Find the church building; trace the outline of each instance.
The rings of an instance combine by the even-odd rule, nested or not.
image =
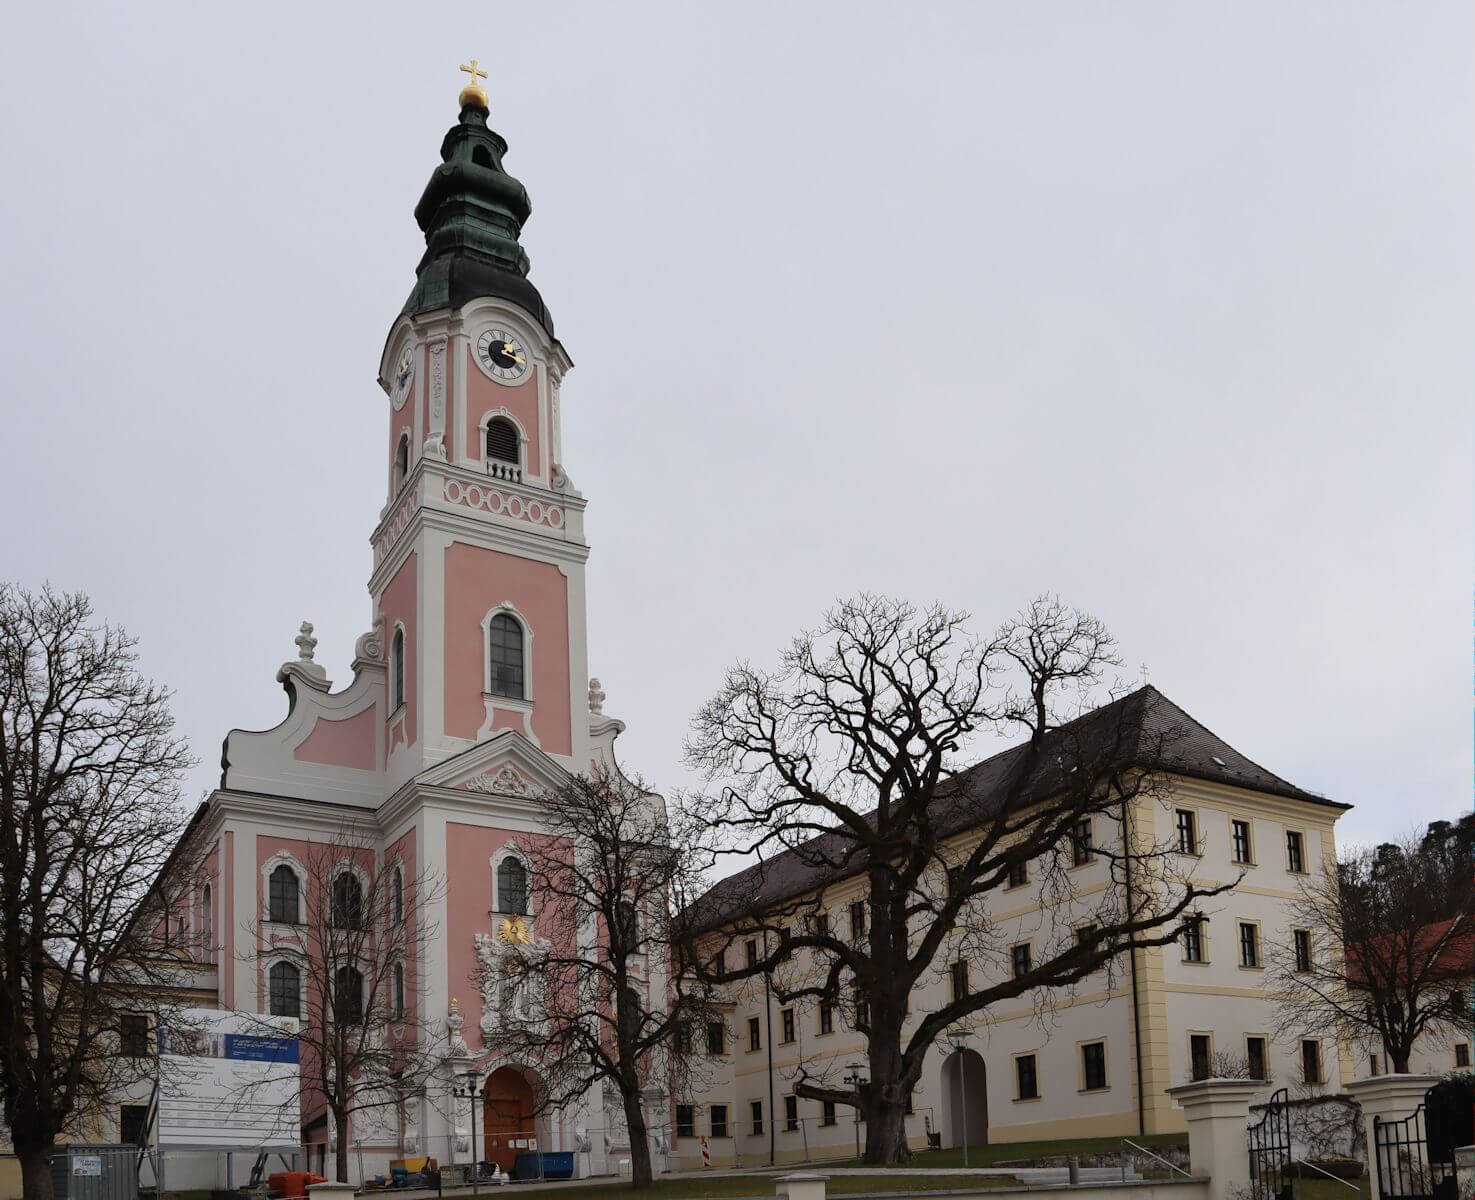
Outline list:
[[[516,1149],[568,1150],[589,1139],[594,1172],[619,1148],[623,1116],[593,1089],[574,1112],[536,1113],[537,1070],[495,1055],[498,942],[536,945],[542,938],[523,851],[541,827],[530,797],[571,774],[608,764],[623,723],[603,713],[600,685],[589,677],[585,589],[584,500],[562,458],[563,385],[573,363],[534,284],[519,234],[530,213],[529,193],[503,166],[508,143],[488,126],[489,102],[474,73],[414,214],[426,241],[408,299],[390,324],[378,370],[387,417],[381,464],[386,498],[373,528],[369,626],[357,640],[350,679],[336,688],[315,659],[316,637],[304,622],[296,655],[276,673],[288,701],[282,722],[263,731],[232,730],[224,741],[221,779],[192,826],[192,877],[171,917],[214,973],[220,1008],[304,1017],[309,985],[299,957],[272,947],[292,944],[313,888],[307,874],[321,847],[351,826],[367,843],[341,867],[345,875],[383,870],[440,882],[420,916],[434,932],[415,961],[394,976],[395,1001],[417,1021],[443,1064],[420,1095],[354,1130],[334,1130],[304,1071],[303,1130],[313,1170],[331,1169],[330,1139],[347,1136],[371,1174],[410,1148],[445,1163],[477,1156],[509,1166]],[[365,883],[345,877],[340,889],[358,898]]]

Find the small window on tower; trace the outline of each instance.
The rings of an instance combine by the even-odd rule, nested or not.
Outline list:
[[[491,619],[488,630],[489,676],[489,692],[493,695],[519,699],[525,699],[524,672],[524,638],[522,626],[516,619],[504,613],[499,613]]]
[[[408,435],[404,435],[400,438],[395,453],[393,486],[396,494],[401,489],[407,478],[409,466],[409,440]]]
[[[392,696],[391,711],[398,710],[405,702],[405,664],[404,660],[405,642],[403,629],[396,629],[391,644],[391,676]]]
[[[517,430],[511,421],[498,416],[488,423],[486,431],[486,452],[488,460],[514,465],[520,464],[520,438]]]
[[[493,167],[492,159],[489,150],[484,146],[479,145],[473,148],[472,155],[472,162],[477,165],[490,169]]]

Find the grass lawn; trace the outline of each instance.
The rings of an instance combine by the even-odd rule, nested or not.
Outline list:
[[[993,1166],[1003,1163],[1015,1164],[1025,1160],[1066,1155],[1129,1152],[1119,1137],[1086,1138],[1000,1143],[968,1147],[969,1167]],[[906,1170],[913,1167],[928,1168],[963,1167],[963,1152],[961,1148],[915,1152],[909,1163],[893,1167],[877,1167],[878,1170]],[[1187,1135],[1172,1133],[1131,1137],[1132,1141],[1150,1149],[1163,1145],[1187,1145]],[[854,1157],[830,1162],[825,1165],[840,1167],[857,1167],[867,1165]],[[1151,1160],[1143,1159],[1138,1166],[1145,1167],[1153,1165]],[[1346,1200],[1354,1200],[1350,1192],[1346,1191]],[[1321,1200],[1320,1195],[1307,1200]]]

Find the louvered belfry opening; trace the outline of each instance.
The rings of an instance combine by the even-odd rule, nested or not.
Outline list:
[[[520,461],[519,446],[519,436],[516,428],[510,421],[499,417],[489,422],[486,431],[486,451],[488,460],[518,465]]]

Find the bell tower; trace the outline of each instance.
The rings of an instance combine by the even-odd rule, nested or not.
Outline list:
[[[584,500],[564,471],[560,433],[560,389],[572,362],[555,334],[551,314],[528,276],[529,259],[518,238],[532,211],[527,190],[503,168],[508,143],[488,126],[489,104],[473,60],[456,122],[441,141],[440,158],[413,213],[426,241],[413,288],[387,339],[378,377],[390,403],[385,454],[387,500],[371,539],[374,565],[369,585],[388,658],[384,745],[391,786],[508,728],[575,770],[586,770],[591,756],[584,572],[588,551],[583,532]]]

